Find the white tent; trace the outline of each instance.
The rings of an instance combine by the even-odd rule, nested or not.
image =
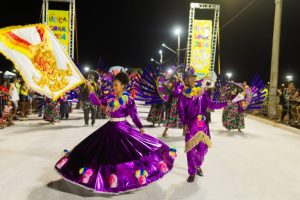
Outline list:
[[[5,79],[6,78],[10,78],[16,76],[16,74],[9,71],[6,71],[4,74]]]
[[[110,68],[109,71],[109,72],[118,71],[116,72],[125,71],[124,67],[120,66],[114,66]]]

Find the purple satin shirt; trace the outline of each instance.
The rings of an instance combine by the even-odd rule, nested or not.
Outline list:
[[[197,117],[198,115],[202,115],[206,116],[206,112],[208,108],[213,109],[219,109],[225,107],[227,104],[227,102],[220,102],[212,101],[207,91],[205,91],[203,95],[199,96],[195,96],[190,98],[186,96],[182,93],[179,95],[178,104],[178,111],[180,119],[183,125],[188,125],[189,130],[192,135],[199,131],[203,131],[205,133],[210,137],[207,120],[205,123],[205,126],[201,127],[197,127]]]
[[[126,117],[129,115],[134,123],[139,129],[142,128],[142,124],[140,119],[137,113],[137,109],[134,100],[130,97],[128,97],[128,102],[127,104],[123,104],[118,110],[109,112],[109,116],[112,118],[121,118]],[[95,93],[92,93],[88,95],[93,104],[98,105],[109,106],[106,98],[103,98],[99,99],[96,95]]]

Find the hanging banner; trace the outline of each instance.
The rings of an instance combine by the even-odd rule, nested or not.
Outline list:
[[[0,52],[4,54],[6,58],[12,61],[17,69],[20,73],[28,86],[33,90],[54,100],[58,98],[68,91],[83,83],[85,79],[71,59],[63,49],[63,47],[46,24],[37,24],[34,25],[11,27],[0,29]]]
[[[212,21],[210,20],[194,20],[193,26],[193,30],[192,34],[193,34],[191,46],[191,58],[190,63],[191,67],[193,67],[198,76],[203,77],[208,75],[210,71],[211,63],[212,41]]]
[[[69,49],[69,37],[70,33],[69,24],[69,11],[55,10],[48,10],[47,15],[47,24],[56,37],[61,43],[65,51],[68,53]]]

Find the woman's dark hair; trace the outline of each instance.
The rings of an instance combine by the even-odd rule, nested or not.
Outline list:
[[[8,86],[9,84],[10,83],[8,79],[2,79],[4,80],[0,80],[0,85],[4,85],[5,81],[6,82]]]
[[[127,85],[129,82],[129,77],[127,73],[123,72],[119,72],[115,77],[114,80],[119,80],[122,84]]]
[[[12,83],[16,81],[18,79],[16,77],[12,77],[10,82]]]

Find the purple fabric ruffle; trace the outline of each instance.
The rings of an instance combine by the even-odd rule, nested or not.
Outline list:
[[[120,193],[140,188],[145,186],[161,178],[172,169],[174,160],[174,154],[168,146],[159,140],[147,134],[143,134],[132,128],[126,120],[122,122],[108,122],[93,133],[76,146],[71,152],[59,160],[55,166],[56,170],[67,180],[85,187],[92,189],[96,192],[103,193]]]

